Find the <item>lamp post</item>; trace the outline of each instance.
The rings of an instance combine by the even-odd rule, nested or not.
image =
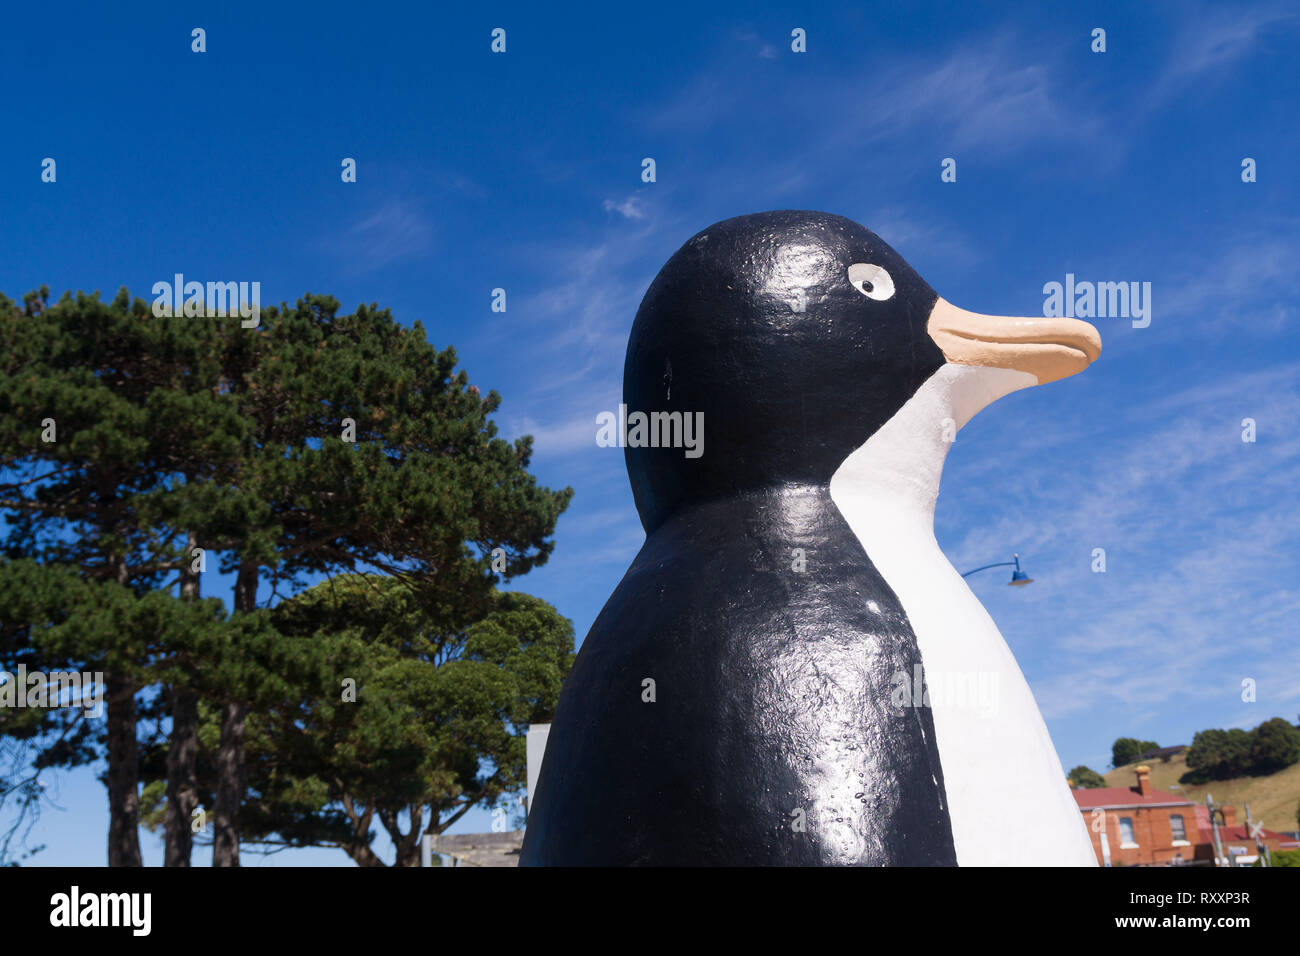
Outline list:
[[[1014,570],[1010,581],[1008,582],[1009,586],[1024,586],[1034,581],[1027,574],[1021,570],[1018,554],[1013,554],[1014,562],[1003,562],[985,565],[964,573],[960,576],[965,578],[977,572],[997,567],[1013,566]]]
[[[1220,862],[1223,857],[1223,849],[1220,837],[1218,824],[1223,817],[1223,812],[1221,808],[1215,805],[1211,794],[1207,792],[1205,800],[1212,830],[1215,856],[1215,866],[1230,865],[1230,860]]]

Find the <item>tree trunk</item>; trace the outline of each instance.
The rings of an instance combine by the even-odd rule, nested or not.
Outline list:
[[[239,843],[238,814],[244,790],[243,755],[246,707],[239,703],[226,703],[222,708],[220,739],[217,761],[217,782],[213,823],[214,828],[213,867],[239,867]]]
[[[140,867],[142,863],[139,835],[139,758],[137,736],[137,711],[134,697],[137,687],[129,677],[111,669],[105,673],[107,753],[106,783],[110,814],[107,855],[109,867]],[[109,557],[119,584],[125,585],[129,581],[127,564],[124,558],[114,554]]]
[[[344,845],[343,849],[358,866],[383,868],[387,865],[375,854],[367,844],[358,842]]]
[[[196,694],[186,688],[173,686],[172,691],[172,725],[167,761],[167,800],[165,820],[165,850],[164,865],[170,867],[190,867],[193,843],[192,815],[198,804],[198,789],[196,767],[198,744],[198,699]],[[191,571],[189,561],[197,544],[195,536],[191,531],[188,537],[186,559],[180,571],[180,596],[183,601],[197,601],[200,595],[200,580],[198,572]]]
[[[107,703],[106,717],[107,731],[107,768],[106,781],[110,814],[107,855],[109,867],[138,867],[142,865],[139,837],[139,759],[136,733],[137,717],[133,682],[116,672],[110,672],[105,675]]]
[[[198,745],[198,698],[193,692],[180,688],[173,688],[172,727],[167,762],[167,801],[165,823],[166,844],[164,865],[170,867],[190,867],[193,842],[192,817],[198,802],[196,764]]]
[[[239,867],[239,839],[238,816],[245,789],[244,744],[247,706],[240,701],[226,702],[222,709],[220,741],[217,759],[217,782],[213,820],[214,832],[213,867]],[[259,568],[255,561],[242,560],[239,566],[234,593],[234,613],[250,613],[255,610]]]
[[[415,867],[420,865],[423,809],[418,803],[407,807],[412,821],[408,832],[402,832],[395,812],[381,811],[380,818],[395,846],[395,867]]]
[[[351,822],[355,838],[341,846],[344,850],[359,866],[370,867],[382,867],[386,866],[370,847],[370,826],[375,809],[375,805],[373,799],[368,802],[364,814],[358,814],[350,797],[344,792],[342,796],[343,809]]]

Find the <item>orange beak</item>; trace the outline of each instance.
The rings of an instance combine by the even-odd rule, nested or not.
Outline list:
[[[1065,378],[1083,370],[1101,354],[1101,341],[1097,329],[1089,323],[1075,319],[1052,317],[1017,317],[986,315],[960,309],[940,297],[933,308],[927,326],[929,334],[950,363],[1013,369],[1034,375],[1040,385]]]

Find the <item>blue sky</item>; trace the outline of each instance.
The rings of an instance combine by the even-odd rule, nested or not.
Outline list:
[[[1117,735],[1184,743],[1206,726],[1244,726],[1300,712],[1300,495],[1300,349],[1295,342],[1300,203],[1296,181],[1299,20],[1292,4],[927,5],[676,5],[555,11],[546,6],[319,5],[292,14],[268,4],[23,7],[11,11],[0,81],[7,102],[0,199],[11,223],[0,246],[0,290],[14,298],[37,286],[140,294],[177,271],[202,280],[260,280],[264,303],[325,291],[345,305],[376,301],[458,351],[475,384],[502,392],[501,431],[536,436],[535,472],[550,486],[576,488],[550,563],[516,585],[548,599],[584,634],[643,541],[619,449],[597,447],[595,415],[618,406],[625,339],[641,296],[663,261],[691,235],[721,218],[772,208],[812,208],[845,215],[878,232],[954,305],[987,313],[1041,314],[1044,283],[1065,279],[1151,282],[1152,324],[1097,318],[1105,353],[1084,375],[1001,399],[962,431],[949,457],[935,522],[940,543],[960,571],[1020,553],[1036,584],[1011,590],[1000,569],[971,579],[1028,676],[1064,764],[1104,768]],[[107,820],[103,787],[85,772],[66,775],[32,842],[49,845],[35,862],[102,864]],[[347,863],[336,851],[297,851],[245,864]],[[466,816],[457,832],[488,830],[487,812]],[[208,53],[190,53],[191,28],[206,28]],[[507,53],[489,52],[492,28],[507,29]],[[358,182],[340,182],[342,158],[358,160]],[[57,183],[40,182],[42,158],[57,159]],[[943,158],[957,159],[957,182],[939,181]],[[1242,158],[1257,160],[1258,182],[1242,183]],[[494,287],[507,289],[507,312],[489,310]],[[642,158],[656,159],[657,182],[641,183]],[[793,28],[807,30],[807,53],[790,51]],[[1107,52],[1090,51],[1093,28],[1107,30]],[[1257,702],[1241,701],[1242,679],[1257,680]],[[1245,417],[1257,420],[1258,441],[1240,441]],[[1106,548],[1107,573],[1091,572],[1096,547]],[[147,863],[161,860],[160,843],[144,836]]]

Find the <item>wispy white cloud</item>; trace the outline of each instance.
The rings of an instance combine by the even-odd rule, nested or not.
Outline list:
[[[925,258],[932,260],[942,259],[956,267],[968,265],[977,260],[980,253],[975,243],[952,222],[938,223],[924,219],[918,211],[907,211],[895,206],[885,206],[862,218],[861,222],[880,236],[906,259],[920,269],[924,260],[919,253],[923,250]]]
[[[754,51],[759,58],[771,60],[778,58],[778,49],[755,30],[751,28],[742,28],[732,31],[732,38],[745,48]]]
[[[615,212],[627,219],[641,220],[646,218],[646,212],[643,206],[641,198],[635,195],[630,195],[621,200],[605,199],[602,205],[606,211]]]
[[[1194,320],[1197,331],[1278,333],[1296,316],[1300,294],[1300,222],[1279,222],[1277,229],[1229,235],[1196,257],[1196,261],[1184,265],[1169,283],[1161,283],[1161,318]],[[1186,320],[1175,325],[1186,330],[1194,326]]]
[[[552,369],[537,385],[545,393],[570,390],[581,384],[586,392],[599,394],[608,391],[611,382],[621,383],[622,355],[632,320],[649,277],[633,277],[618,263],[626,253],[625,244],[612,240],[575,250],[558,265],[553,283],[521,296],[521,311],[549,331],[538,347],[547,354],[563,358],[563,365]]]
[[[930,54],[874,60],[853,75],[821,79],[810,78],[793,89],[778,76],[763,79],[762,95],[768,115],[806,116],[811,104],[834,104],[835,116],[820,124],[822,135],[802,141],[800,154],[824,156],[829,148],[848,156],[860,156],[863,146],[923,134],[954,150],[975,147],[986,153],[1006,154],[1037,144],[1066,140],[1076,144],[1102,144],[1102,114],[1068,98],[1040,44],[1028,42],[1018,31],[1003,30],[973,40],[968,38],[937,62]],[[726,80],[730,62],[722,57],[688,83],[678,96],[647,118],[649,129],[659,131],[698,129],[748,112],[736,109],[744,98],[753,98],[754,90]]]
[[[597,433],[596,414],[582,418],[560,421],[543,426],[527,417],[512,421],[510,431],[517,434],[531,434],[534,439],[534,449],[539,453],[549,455],[564,455],[577,451],[586,452],[595,447]]]
[[[1100,115],[1068,102],[1054,80],[1049,66],[1024,55],[1028,45],[1016,33],[1004,32],[982,41],[964,43],[936,66],[924,60],[907,61],[888,72],[872,96],[869,106],[847,116],[846,128],[840,130],[841,137],[893,138],[920,127],[933,131],[955,150],[976,147],[1002,154],[1053,140],[1095,141],[1102,126]]]
[[[1293,4],[1272,2],[1250,6],[1234,6],[1229,11],[1217,6],[1202,8],[1198,11],[1180,9],[1180,27],[1175,34],[1163,70],[1150,87],[1145,99],[1147,108],[1155,108],[1169,97],[1209,78],[1229,76],[1233,67],[1255,51],[1270,33],[1280,28],[1293,28],[1300,20],[1300,13]]]
[[[432,223],[416,201],[393,198],[348,224],[340,231],[320,240],[332,256],[344,260],[348,272],[355,275],[423,255],[432,245],[434,234]]]
[[[1290,364],[1221,378],[1122,408],[1068,410],[1059,426],[1071,433],[1075,419],[1111,417],[1115,425],[1077,441],[1071,468],[1057,454],[1035,461],[1041,419],[1020,420],[998,463],[1002,484],[987,488],[974,478],[982,469],[961,469],[950,477],[961,485],[943,525],[958,519],[969,528],[949,548],[958,566],[971,566],[1018,547],[1040,584],[1009,599],[993,591],[986,598],[995,617],[1007,615],[1005,633],[1025,668],[1045,716],[1057,718],[1150,708],[1191,707],[1193,730],[1238,707],[1242,678],[1259,680],[1260,720],[1300,705],[1300,652],[1293,623],[1300,611],[1300,571],[1293,543],[1300,538],[1300,510],[1295,509],[1295,489],[1300,486],[1300,364]],[[1255,417],[1260,432],[1254,444],[1241,442],[1240,418]],[[1107,573],[1090,570],[1095,547],[1106,549]]]
[[[516,251],[529,259],[542,280],[521,289],[511,301],[511,322],[527,322],[530,366],[545,371],[515,385],[514,406],[527,412],[504,423],[511,434],[533,433],[538,456],[567,456],[576,461],[598,449],[595,444],[597,413],[618,407],[622,391],[622,372],[628,334],[641,298],[663,257],[658,223],[651,217],[640,219],[619,217],[580,240],[530,245]],[[510,323],[500,323],[494,332],[503,340],[513,340],[521,331]],[[598,461],[595,466],[622,469],[621,458],[614,464],[612,458]]]

